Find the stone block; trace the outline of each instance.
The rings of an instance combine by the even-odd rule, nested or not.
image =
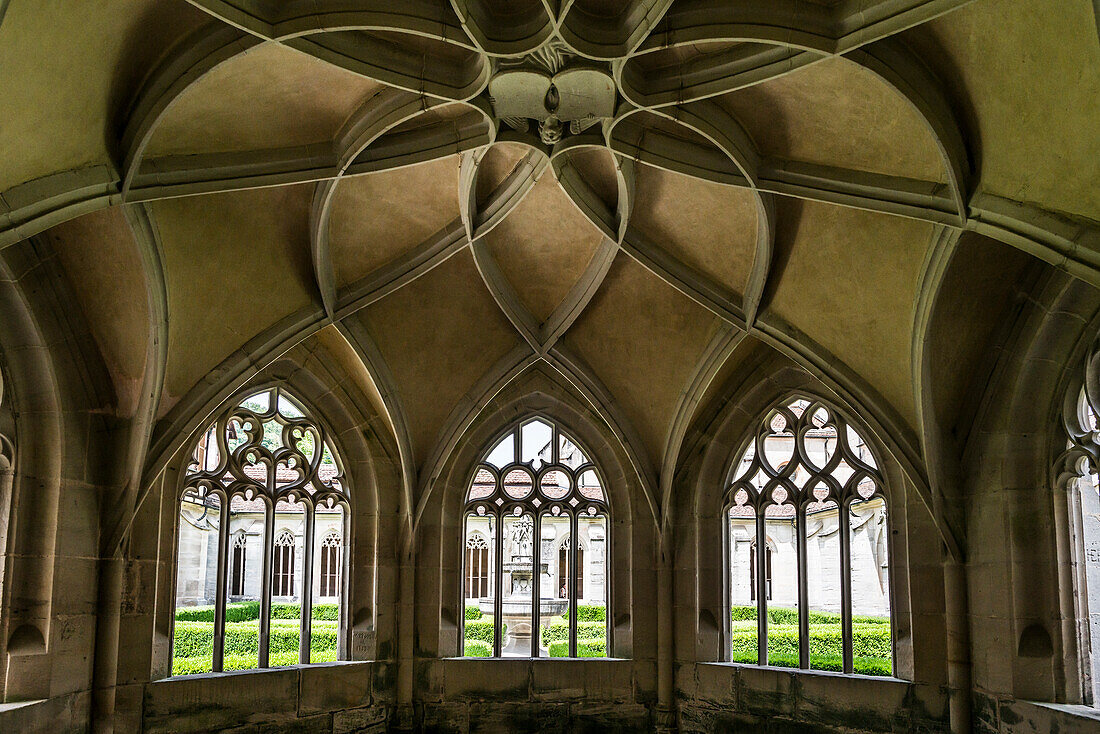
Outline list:
[[[385,732],[389,720],[390,710],[388,706],[369,706],[339,711],[332,714],[332,734],[381,734]]]
[[[569,732],[598,734],[618,732],[638,732],[651,730],[651,719],[649,709],[641,704],[610,704],[576,703],[570,706]]]
[[[298,716],[306,716],[312,714],[366,706],[372,703],[371,692],[372,688],[373,664],[365,662],[347,662],[302,666],[299,670],[300,681],[299,685]]]
[[[554,704],[483,702],[475,702],[469,704],[469,734],[512,734],[516,732],[529,732],[533,734],[565,734],[570,731],[569,710],[567,704],[560,703]]]
[[[741,666],[738,678],[738,709],[743,712],[756,715],[792,714],[795,708],[797,689],[796,678],[798,674],[780,669],[756,666]]]
[[[442,689],[449,700],[493,700],[526,701],[528,697],[529,669],[530,662],[522,659],[511,660],[505,659],[453,659],[440,661],[442,672]]]
[[[907,720],[906,700],[909,692],[909,684],[900,681],[825,673],[807,673],[799,675],[798,682],[799,693],[797,707],[797,718],[801,721],[815,722],[829,726],[848,726],[855,729],[877,731],[891,731],[897,719]]]
[[[469,714],[468,705],[464,703],[434,703],[424,705],[421,710],[421,731],[425,734],[466,734],[469,730]]]
[[[692,671],[695,687],[695,697],[698,701],[721,706],[737,707],[737,683],[739,675],[739,668],[731,664],[711,663],[691,666],[683,666]]]
[[[153,682],[145,688],[144,717],[146,734],[161,732],[178,734],[213,731],[252,724],[289,721],[297,718],[298,669],[245,671],[229,673],[213,673]]]

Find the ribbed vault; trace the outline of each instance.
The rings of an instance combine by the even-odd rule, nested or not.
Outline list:
[[[811,373],[882,435],[933,513],[950,548],[961,546],[926,461],[964,404],[958,384],[945,384],[932,410],[921,404],[926,380],[949,379],[928,366],[944,336],[932,328],[940,289],[966,286],[944,276],[961,240],[969,253],[1014,249],[1100,285],[1100,210],[1090,169],[1068,179],[1058,161],[1100,162],[1100,135],[1056,135],[1050,130],[1084,130],[1100,89],[1096,40],[1035,21],[1040,1],[729,2],[725,0],[619,0],[608,2],[383,1],[127,0],[100,14],[78,3],[54,23],[17,2],[3,15],[0,37],[5,138],[21,142],[0,150],[0,248],[47,230],[66,265],[115,381],[121,413],[154,425],[142,465],[152,478],[222,398],[291,348],[318,342],[359,362],[401,454],[409,511],[429,488],[465,420],[534,362],[555,370],[613,426],[663,513],[683,440],[694,416],[746,351],[773,349]],[[1002,32],[1018,37],[1079,39],[1031,65],[998,56],[987,45]],[[997,106],[990,91],[1025,81],[1051,99],[1031,116]],[[1088,0],[1077,0],[1058,23],[1088,25]],[[118,309],[96,308],[116,268]],[[992,306],[972,339],[982,344],[995,325]],[[96,255],[111,265],[83,268],[82,259]]]

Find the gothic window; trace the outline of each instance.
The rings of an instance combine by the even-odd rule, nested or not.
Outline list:
[[[1072,380],[1063,402],[1062,422],[1066,437],[1066,447],[1059,457],[1055,469],[1056,485],[1065,489],[1071,546],[1074,558],[1080,560],[1073,564],[1074,572],[1071,579],[1077,624],[1081,699],[1094,705],[1100,702],[1100,655],[1096,652],[1100,641],[1100,605],[1096,601],[1100,587],[1100,485],[1096,471],[1100,463],[1100,431],[1097,418],[1100,413],[1100,385],[1097,380],[1100,363],[1100,349],[1094,346],[1077,375]]]
[[[731,467],[726,493],[727,588],[730,609],[728,653],[733,662],[892,676],[893,655],[888,552],[888,520],[883,478],[870,448],[858,432],[833,407],[813,398],[793,397],[773,407],[759,420]]]
[[[465,502],[464,595],[466,605],[462,654],[472,656],[517,657],[605,657],[608,653],[607,614],[607,573],[609,508],[599,471],[583,448],[551,421],[535,417],[509,430],[486,450],[471,479]]]
[[[747,558],[750,574],[750,600],[755,602],[757,585],[756,578],[756,547],[755,542],[748,547]],[[772,596],[772,548],[769,544],[765,549],[764,565],[765,571],[765,599],[771,600]]]
[[[246,553],[246,537],[242,532],[234,538],[232,557],[232,574],[230,596],[243,596],[245,587]]]
[[[465,561],[465,595],[468,600],[472,600],[476,603],[480,598],[489,596],[489,546],[483,535],[479,533],[475,533],[467,537]]]
[[[274,580],[273,595],[280,597],[289,597],[294,595],[295,538],[288,530],[284,530],[276,537],[274,552]]]
[[[305,407],[281,388],[267,388],[232,403],[197,437],[180,489],[172,669],[174,675],[337,660],[344,654],[346,620],[340,539],[348,537],[349,498],[339,459],[324,427],[309,415]],[[322,568],[317,584],[311,579],[316,567]],[[328,545],[329,534],[336,537],[335,547]]]
[[[341,542],[339,534],[335,531],[329,531],[324,537],[321,547],[320,572],[320,597],[335,597],[340,595]]]
[[[559,595],[563,598],[567,598],[567,591],[570,587],[569,582],[571,565],[569,561],[569,555],[571,544],[568,538],[559,545],[558,564],[558,581]],[[584,599],[584,546],[578,546],[577,551],[577,599]]]

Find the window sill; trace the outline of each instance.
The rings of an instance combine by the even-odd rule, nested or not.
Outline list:
[[[1100,722],[1100,710],[1091,706],[1080,704],[1064,704],[1045,702],[1027,701],[1030,705],[1054,711],[1078,719]]]
[[[602,662],[621,662],[632,660],[627,658],[601,657],[603,658],[589,657],[498,657],[486,657],[456,656],[441,659],[449,661],[482,661],[505,662],[511,661],[528,663],[533,662],[549,663],[556,661],[569,661],[573,662],[580,661],[597,663]]]
[[[298,671],[334,667],[353,666],[373,663],[376,661],[332,661],[323,662],[241,670],[199,673],[166,677],[150,682],[155,685],[159,683],[198,680],[210,678],[220,678],[290,671]]]
[[[47,699],[36,699],[34,700],[0,703],[0,714],[4,713],[25,707],[38,705],[44,703]]]
[[[721,661],[713,661],[709,662],[700,662],[699,665],[712,666],[734,669],[742,669],[754,671],[817,676],[828,678],[855,679],[869,681],[879,681],[892,684],[907,684],[911,681],[890,676],[879,676],[856,673],[845,673],[841,672],[762,665],[747,663],[740,663]]]

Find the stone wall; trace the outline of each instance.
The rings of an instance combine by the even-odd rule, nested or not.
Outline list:
[[[828,673],[810,673],[755,666],[698,663],[679,666],[677,673],[679,708],[679,729],[682,734],[708,734],[716,732],[860,732],[938,732],[947,730],[947,696],[938,688],[897,680],[888,680]]]
[[[296,666],[280,670],[207,674],[152,682],[145,686],[142,709],[142,731],[148,734],[185,734],[216,731],[226,731],[239,733],[316,732],[377,734],[386,731],[392,709],[392,691],[389,687],[390,666],[382,663],[365,662]]]

